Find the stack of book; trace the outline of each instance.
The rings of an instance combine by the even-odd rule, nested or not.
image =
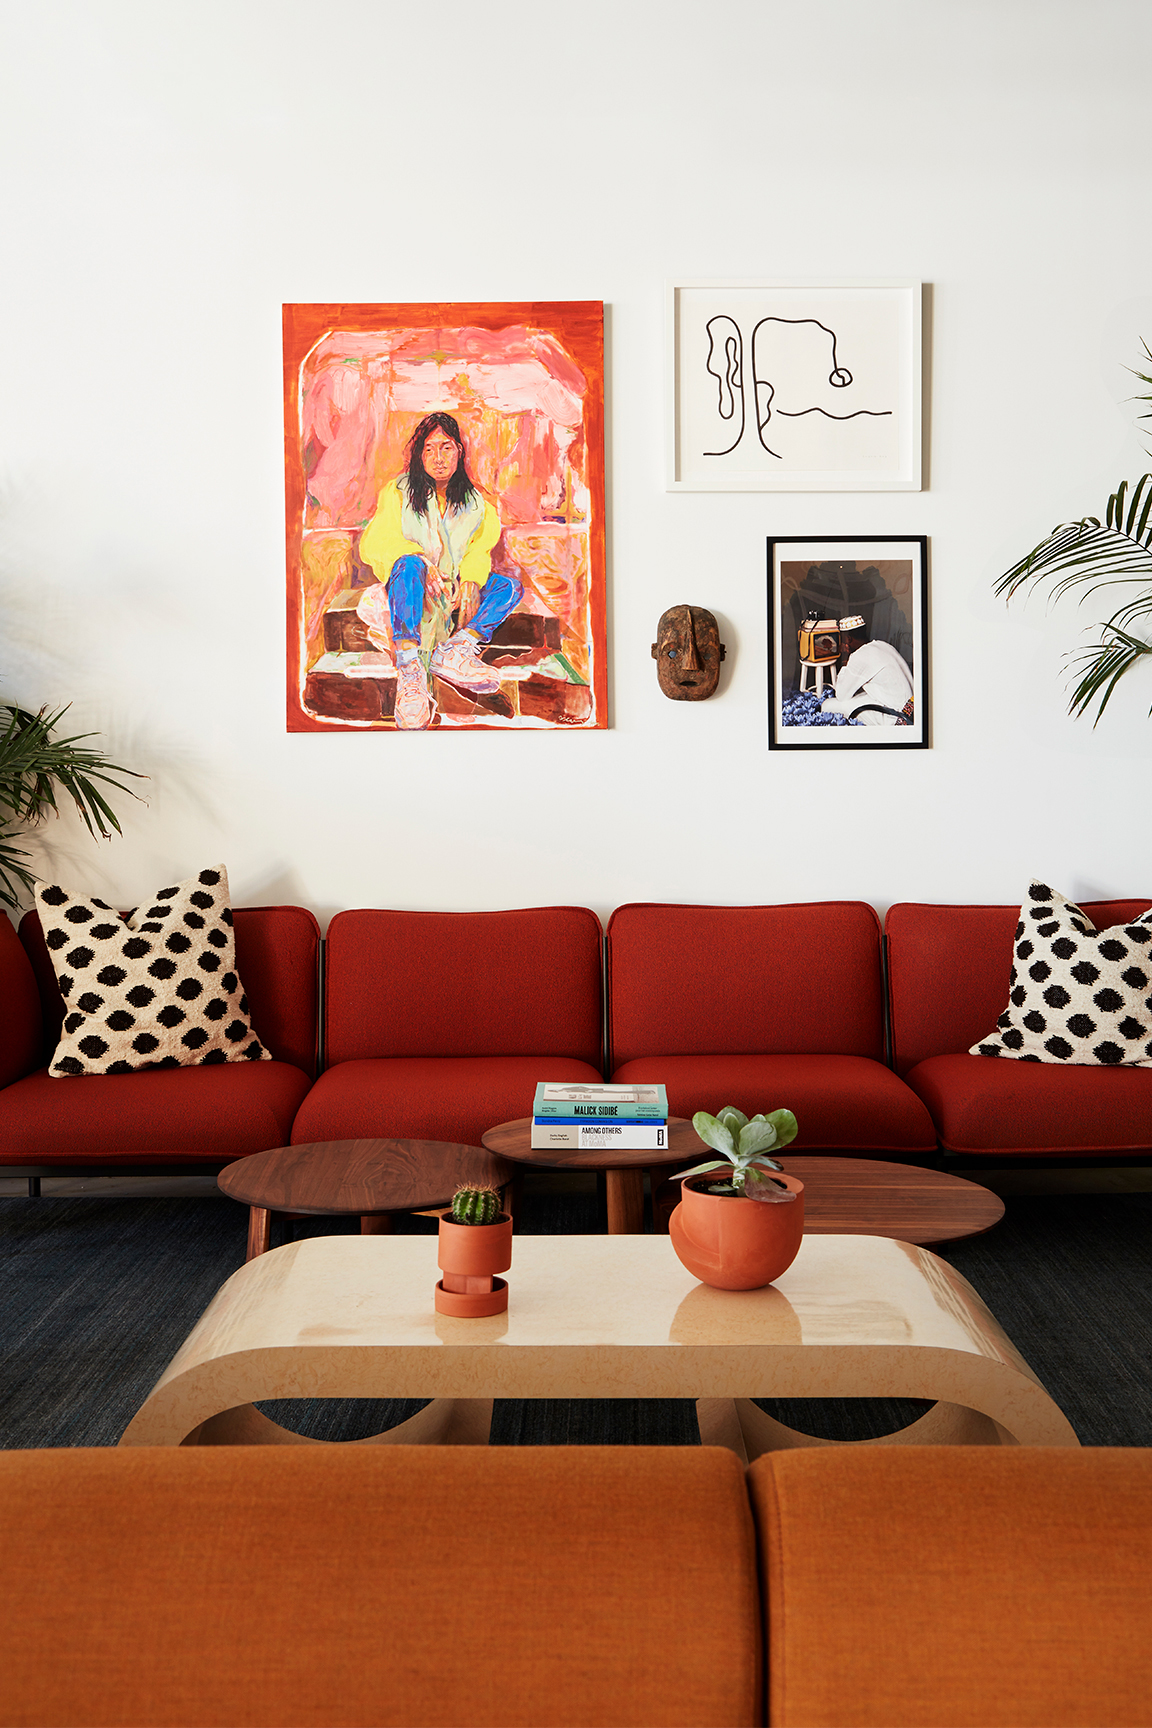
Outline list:
[[[531,1137],[531,1150],[571,1150],[616,1149],[667,1152],[668,1142],[666,1089],[663,1085],[645,1084],[619,1085],[590,1085],[575,1083],[539,1083],[535,1093]]]

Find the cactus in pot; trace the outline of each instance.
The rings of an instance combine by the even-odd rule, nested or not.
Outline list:
[[[512,1256],[512,1218],[501,1211],[500,1196],[492,1187],[462,1186],[456,1190],[450,1208],[440,1217],[438,1261],[443,1274],[435,1289],[435,1306],[438,1312],[462,1318],[478,1318],[503,1312],[508,1306],[508,1283],[497,1274],[510,1268]]]
[[[703,1111],[695,1112],[693,1126],[700,1139],[723,1155],[719,1158],[700,1164],[678,1174],[677,1180],[730,1167],[730,1173],[724,1182],[709,1185],[709,1193],[753,1199],[783,1198],[782,1193],[764,1172],[783,1168],[769,1153],[783,1148],[796,1138],[798,1127],[794,1114],[789,1109],[778,1109],[769,1115],[759,1114],[750,1119],[736,1107],[727,1105],[714,1117]]]
[[[494,1223],[500,1214],[500,1197],[493,1188],[461,1187],[454,1194],[451,1205],[451,1219],[454,1223],[466,1225],[484,1225]]]

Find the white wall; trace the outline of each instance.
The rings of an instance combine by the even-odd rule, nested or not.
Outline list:
[[[1142,0],[760,0],[545,3],[250,0],[5,0],[2,84],[5,383],[0,452],[0,695],[32,705],[67,700],[116,757],[148,773],[147,804],[125,810],[125,837],[97,850],[71,823],[54,824],[36,850],[41,869],[121,902],[224,858],[238,903],[284,898],[328,914],[350,904],[459,909],[576,901],[604,913],[625,900],[1017,899],[1034,871],[1076,896],[1152,892],[1148,782],[1152,667],[1133,676],[1097,729],[1065,717],[1061,659],[1082,619],[994,601],[991,581],[1060,519],[1101,511],[1115,482],[1146,468],[1125,369],[1152,331],[1148,186],[1148,62],[1152,14]],[[602,298],[607,306],[611,730],[593,734],[289,735],[285,732],[280,302]],[[923,494],[670,495],[663,490],[663,296],[669,278],[916,277],[931,283],[929,474]],[[766,750],[765,535],[891,532],[930,535],[933,741],[930,752],[783,754]],[[660,611],[684,599],[716,611],[729,657],[718,697],[677,705],[659,695],[649,648]],[[560,799],[589,808],[584,823],[549,811]]]

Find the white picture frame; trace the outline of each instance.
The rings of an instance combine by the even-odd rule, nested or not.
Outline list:
[[[671,491],[913,491],[922,490],[922,283],[908,279],[871,283],[747,283],[681,282],[667,286],[667,347],[666,488]]]

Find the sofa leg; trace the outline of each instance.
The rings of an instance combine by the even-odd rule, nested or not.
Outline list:
[[[31,1176],[27,1178],[29,1198],[37,1198],[41,1197],[41,1178],[37,1176]]]
[[[271,1243],[271,1211],[267,1208],[251,1206],[250,1214],[246,1258],[246,1262],[250,1261],[269,1250]]]

